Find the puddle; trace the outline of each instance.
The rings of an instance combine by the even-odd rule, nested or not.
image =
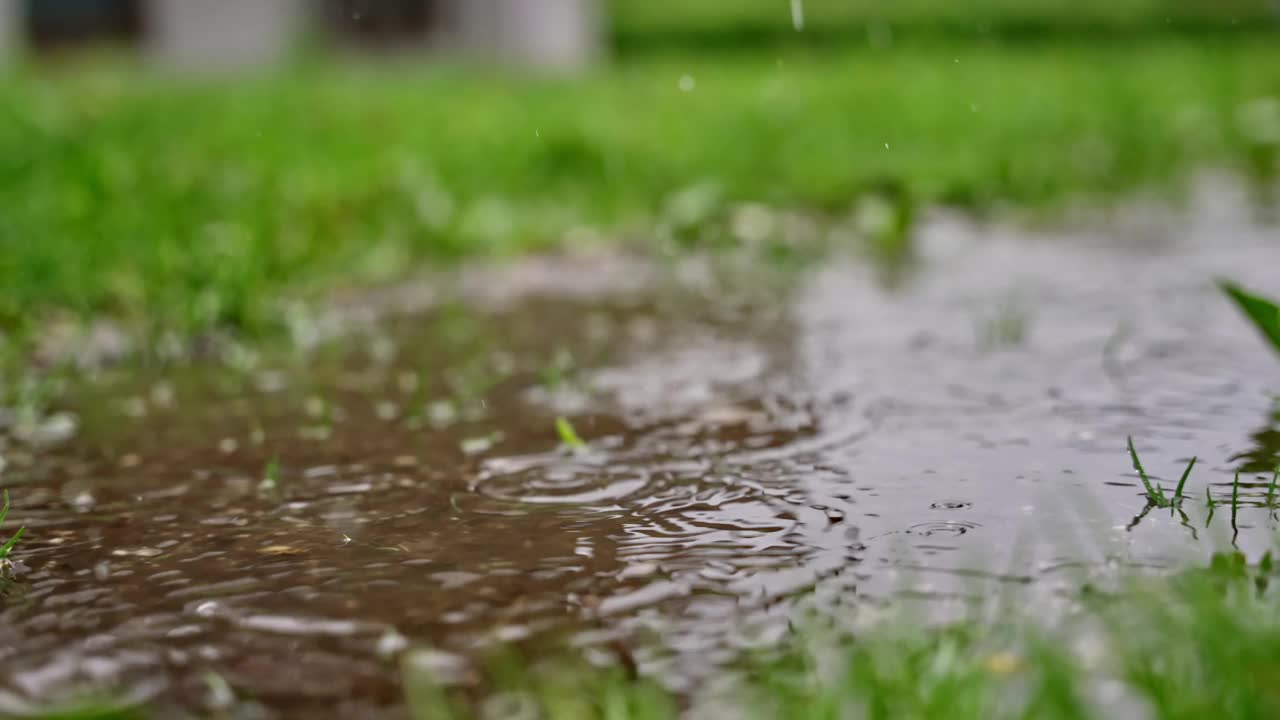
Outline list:
[[[1244,464],[1247,478],[1280,458],[1280,418],[1274,409],[1280,366],[1211,284],[1220,275],[1274,291],[1280,232],[1248,223],[1236,205],[1210,203],[1147,237],[1109,231],[1040,237],[941,217],[921,237],[919,267],[890,292],[858,260],[837,258],[793,278],[785,291],[711,292],[656,281],[561,293],[544,265],[537,294],[507,293],[475,314],[442,308],[368,327],[312,354],[241,374],[192,369],[144,378],[104,378],[82,393],[76,439],[38,452],[10,446],[3,477],[14,497],[13,521],[30,527],[20,550],[25,590],[0,608],[0,714],[83,687],[114,687],[163,707],[209,712],[231,692],[258,703],[265,716],[375,717],[400,713],[396,657],[408,644],[465,654],[479,646],[568,632],[583,644],[630,641],[669,650],[637,659],[678,686],[701,679],[775,623],[784,622],[791,603],[920,598],[943,605],[1011,587],[1050,594],[1117,563],[1159,567],[1231,541],[1229,517],[1203,528],[1203,492],[1229,497],[1232,472]],[[1125,452],[1125,436],[1134,435],[1148,470],[1171,488],[1188,458],[1197,456],[1187,523],[1156,510],[1134,522],[1145,505]],[[1242,548],[1268,547],[1272,523],[1264,510],[1245,507],[1237,522]],[[554,425],[569,417],[585,448],[562,447]],[[1256,505],[1266,485],[1249,485],[1244,496]]]

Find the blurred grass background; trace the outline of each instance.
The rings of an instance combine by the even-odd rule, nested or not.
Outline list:
[[[860,43],[873,44],[890,40],[925,40],[944,43],[1012,43],[1070,39],[1076,42],[1099,44],[1175,34],[1199,37],[1273,32],[1280,14],[1280,7],[1267,0],[972,0],[965,2],[941,2],[937,0],[805,0],[798,2],[805,35],[796,35],[790,0],[703,0],[699,2],[612,0],[614,42],[624,51],[677,47],[757,49],[766,44]]]
[[[370,63],[315,56],[267,76],[219,82],[167,76],[118,57],[95,55],[25,67],[0,82],[0,327],[19,349],[53,316],[112,317],[145,335],[229,327],[253,333],[279,326],[276,299],[397,280],[424,262],[552,248],[572,229],[586,226],[659,240],[673,223],[712,223],[738,201],[800,207],[839,216],[863,191],[889,187],[915,204],[1051,207],[1080,196],[1104,199],[1144,187],[1173,187],[1197,168],[1226,167],[1267,183],[1274,176],[1280,140],[1280,53],[1274,7],[1263,0],[1083,0],[1071,3],[988,0],[966,3],[805,0],[805,31],[796,32],[789,2],[758,0],[650,3],[616,0],[612,7],[615,58],[580,78],[539,78],[433,61]]]

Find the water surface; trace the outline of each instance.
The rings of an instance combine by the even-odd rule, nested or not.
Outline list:
[[[1051,595],[1109,567],[1182,563],[1233,539],[1228,518],[1204,528],[1203,492],[1226,498],[1235,469],[1251,482],[1280,458],[1279,366],[1212,285],[1219,275],[1274,293],[1280,231],[1251,223],[1243,206],[1215,199],[1154,224],[1048,235],[939,216],[921,234],[915,267],[890,288],[867,262],[840,253],[781,282],[767,270],[709,282],[714,273],[546,262],[489,277],[480,299],[373,322],[304,356],[269,357],[243,373],[205,367],[107,377],[76,394],[80,433],[62,445],[38,446],[7,439],[3,480],[15,497],[14,521],[30,527],[21,547],[22,586],[0,610],[0,714],[18,714],[36,702],[98,687],[154,703],[166,714],[214,709],[228,699],[217,676],[262,717],[394,717],[401,714],[397,662],[405,647],[430,645],[465,657],[480,646],[567,633],[583,646],[631,646],[641,664],[681,689],[704,679],[743,647],[770,639],[796,603],[875,602],[906,596],[946,607],[1010,588]],[[1123,447],[1134,436],[1149,470],[1171,487],[1189,457],[1199,456],[1186,520],[1149,512]],[[1268,546],[1271,521],[1261,509],[1240,513],[1236,542],[1248,550]],[[557,416],[569,418],[587,448],[565,448],[554,429]],[[1251,504],[1265,492],[1246,486]]]

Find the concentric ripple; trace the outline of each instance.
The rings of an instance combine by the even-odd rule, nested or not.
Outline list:
[[[471,487],[479,495],[501,503],[586,509],[615,507],[627,498],[642,494],[650,484],[650,472],[643,468],[611,464],[605,461],[587,462],[553,454],[514,458],[498,458],[485,462]]]

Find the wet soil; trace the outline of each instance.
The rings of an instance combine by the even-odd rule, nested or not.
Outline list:
[[[206,367],[105,374],[74,396],[79,433],[61,444],[5,443],[2,481],[15,498],[12,522],[30,528],[15,557],[25,567],[0,610],[0,715],[18,715],[50,699],[106,687],[171,713],[212,711],[227,700],[222,681],[261,717],[396,717],[402,714],[398,661],[406,647],[432,646],[463,657],[491,643],[566,636],[585,646],[631,646],[639,663],[679,689],[706,678],[743,648],[768,640],[796,603],[880,602],[906,596],[943,608],[1004,590],[1054,594],[1114,565],[1166,566],[1233,541],[1229,520],[1204,524],[1203,493],[1227,497],[1234,471],[1244,469],[1246,506],[1262,502],[1265,470],[1280,460],[1280,366],[1212,285],[1220,275],[1275,293],[1280,230],[1250,222],[1245,207],[1217,199],[1136,229],[1040,234],[939,216],[923,230],[914,267],[889,288],[874,266],[844,252],[785,277],[760,268],[712,281],[706,267],[623,271],[632,282],[603,282],[579,265],[540,265],[530,288],[508,273],[497,293],[362,326],[306,355],[269,355],[242,372]],[[1185,519],[1149,511],[1124,449],[1132,434],[1150,471],[1171,488],[1189,457],[1199,456]],[[1233,537],[1244,548],[1268,547],[1273,522],[1263,508],[1245,507]],[[557,416],[569,419],[587,447],[566,447],[554,427]]]

